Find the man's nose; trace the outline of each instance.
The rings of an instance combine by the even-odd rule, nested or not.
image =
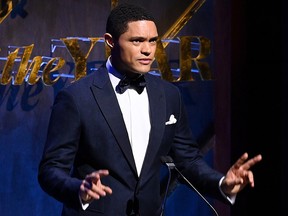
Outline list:
[[[144,54],[148,54],[148,56],[151,52],[151,44],[148,42],[144,42],[142,45],[141,52]]]

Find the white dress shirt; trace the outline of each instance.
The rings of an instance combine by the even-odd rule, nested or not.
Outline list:
[[[128,134],[134,158],[138,174],[140,174],[146,151],[149,140],[149,136],[151,127],[150,122],[149,107],[149,103],[146,88],[144,90],[140,95],[133,89],[128,89],[122,94],[116,92],[116,87],[120,80],[121,75],[115,69],[111,64],[110,59],[107,60],[106,67],[109,72],[109,76],[117,97],[118,101],[124,120]]]

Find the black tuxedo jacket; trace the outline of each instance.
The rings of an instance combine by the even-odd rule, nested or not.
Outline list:
[[[62,89],[57,95],[52,110],[43,157],[40,163],[38,179],[43,190],[64,204],[62,215],[69,216],[94,216],[98,215],[117,216],[132,215],[139,212],[141,216],[159,216],[161,211],[160,178],[161,156],[171,154],[178,168],[182,170],[185,176],[201,190],[217,197],[221,196],[218,187],[219,180],[223,175],[211,169],[205,162],[199,152],[198,146],[193,139],[179,90],[176,86],[156,76],[149,74],[145,75],[150,108],[151,128],[150,138],[140,176],[138,176],[126,128],[116,96],[105,67],[101,67],[99,70],[82,78],[66,88]],[[81,182],[87,174],[100,169],[109,169],[110,175],[102,179],[102,183],[112,188],[114,194],[93,201],[85,211],[81,208],[78,193]],[[173,113],[177,120],[176,124],[165,124]]]

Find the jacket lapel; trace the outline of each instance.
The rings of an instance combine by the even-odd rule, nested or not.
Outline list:
[[[164,90],[159,83],[160,82],[155,82],[155,79],[151,77],[152,75],[147,74],[145,78],[147,85],[147,91],[149,99],[150,112],[151,130],[150,134],[149,141],[145,157],[141,172],[141,176],[150,170],[155,157],[158,156],[157,153],[160,146],[165,127],[166,106]]]
[[[128,135],[123,117],[113,88],[109,78],[106,68],[101,68],[95,73],[93,85],[91,87],[93,93],[96,101],[102,113],[110,127],[113,134],[117,142],[122,150],[124,155],[129,163],[136,176],[137,172]]]

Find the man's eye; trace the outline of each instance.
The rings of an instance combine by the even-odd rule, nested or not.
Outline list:
[[[132,43],[136,45],[140,43],[140,41],[138,40],[133,40]]]

